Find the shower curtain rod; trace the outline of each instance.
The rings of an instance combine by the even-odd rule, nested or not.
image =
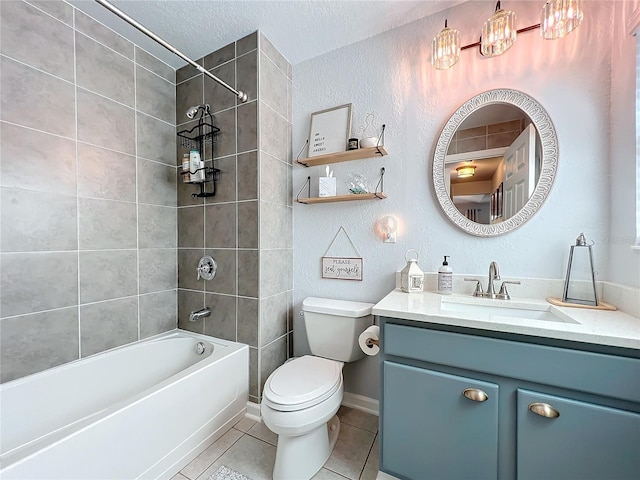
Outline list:
[[[94,0],[98,3],[149,37],[153,40],[185,61],[196,68],[200,72],[209,77],[222,86],[236,95],[238,99],[243,102],[247,102],[247,94],[241,91],[235,89],[214,75],[169,44],[132,18],[107,1],[105,0]]]

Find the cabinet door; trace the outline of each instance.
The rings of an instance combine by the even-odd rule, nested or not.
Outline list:
[[[414,480],[435,479],[495,479],[497,475],[498,386],[490,383],[385,361],[382,421],[382,456],[381,469],[390,474]],[[468,389],[473,389],[466,394],[472,397],[481,397],[474,400],[468,398],[462,393]],[[488,397],[482,402],[482,392]]]
[[[640,414],[518,389],[517,396],[517,471],[519,480],[530,479],[596,479],[640,479]],[[529,408],[533,404],[545,404],[554,408],[558,416],[551,410],[541,412],[552,416],[546,417],[535,413]]]

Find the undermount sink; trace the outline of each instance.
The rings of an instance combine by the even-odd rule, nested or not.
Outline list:
[[[491,304],[467,303],[443,297],[441,303],[441,309],[445,311],[486,315],[492,320],[509,319],[509,320],[522,319],[579,324],[576,321],[564,315],[556,313],[551,307],[551,305],[541,305],[535,304],[527,305],[527,308],[521,308],[498,302],[510,302],[507,300],[484,300],[492,302]]]

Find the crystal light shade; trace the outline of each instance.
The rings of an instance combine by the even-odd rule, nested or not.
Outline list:
[[[583,14],[581,0],[548,0],[542,8],[540,21],[541,29],[541,36],[545,39],[555,39],[563,37],[579,26],[583,18]]]
[[[460,46],[460,32],[455,29],[447,28],[447,22],[445,19],[445,28],[433,38],[432,49],[432,56],[431,60],[432,66],[438,69],[448,69],[457,63],[460,58],[461,47]]]
[[[516,39],[517,31],[515,24],[516,20],[515,12],[500,9],[500,2],[497,2],[496,12],[484,23],[481,42],[481,54],[486,57],[491,57],[503,54],[512,46]]]

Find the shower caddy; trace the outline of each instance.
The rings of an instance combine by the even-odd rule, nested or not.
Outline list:
[[[200,114],[197,125],[190,129],[177,132],[178,145],[189,151],[192,150],[198,150],[202,158],[206,158],[205,153],[205,148],[209,147],[211,151],[211,166],[206,166],[207,160],[205,160],[205,167],[193,171],[189,170],[179,172],[183,176],[187,174],[193,175],[204,169],[205,177],[204,181],[190,182],[184,182],[200,186],[200,192],[191,194],[193,198],[202,197],[210,197],[215,196],[216,190],[216,183],[219,179],[220,175],[220,170],[215,167],[214,148],[217,143],[217,136],[220,131],[220,129],[214,125],[214,118],[210,111],[209,105],[204,105]],[[211,183],[211,190],[207,192],[206,185]]]

